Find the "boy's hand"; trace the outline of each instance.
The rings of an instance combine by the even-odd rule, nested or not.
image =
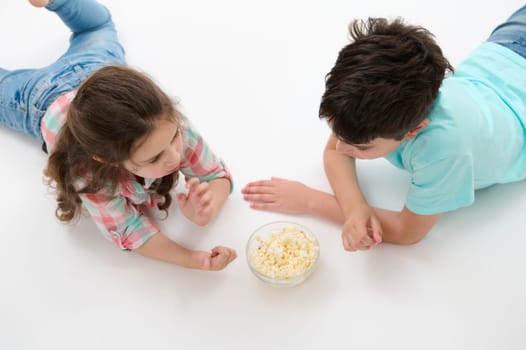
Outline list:
[[[188,194],[180,193],[177,195],[178,205],[185,216],[194,223],[200,226],[205,226],[213,219],[214,211],[212,205],[213,193],[210,189],[208,181],[200,183],[199,178],[191,178],[186,183],[186,187],[188,190]]]
[[[353,211],[346,219],[342,229],[342,240],[344,248],[349,251],[363,250],[367,250],[382,241],[382,229],[379,221],[370,207],[366,206],[361,206],[354,209]]]
[[[302,214],[306,212],[307,200],[309,188],[300,182],[283,179],[274,177],[269,180],[261,180],[249,183],[242,189],[243,199],[250,202],[250,207],[254,209],[265,210],[291,214]]]
[[[237,256],[236,252],[232,249],[227,247],[217,246],[212,249],[211,252],[197,251],[195,253],[195,258],[199,260],[199,265],[201,269],[205,270],[218,271],[224,269],[228,264],[234,260]]]

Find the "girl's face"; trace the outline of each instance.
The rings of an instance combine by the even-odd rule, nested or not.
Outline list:
[[[403,140],[398,140],[382,138],[376,138],[366,144],[348,144],[342,141],[338,140],[336,144],[336,151],[340,153],[344,154],[350,157],[358,159],[373,159],[383,157],[389,154],[399,147]]]
[[[182,158],[183,142],[179,123],[172,120],[160,119],[156,124],[152,133],[144,138],[137,141],[137,145],[129,160],[123,162],[123,166],[129,171],[136,175],[146,178],[160,178],[175,172],[179,169],[180,163]]]

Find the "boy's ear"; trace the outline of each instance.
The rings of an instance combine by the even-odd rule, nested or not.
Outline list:
[[[421,130],[428,126],[429,122],[430,121],[426,118],[420,122],[417,126],[406,134],[405,138],[409,140],[414,138]]]

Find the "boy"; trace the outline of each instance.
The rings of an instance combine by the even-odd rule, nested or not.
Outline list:
[[[526,149],[525,136],[526,112],[526,5],[494,30],[489,39],[473,52],[450,77],[446,75],[453,70],[429,31],[421,27],[404,24],[401,20],[389,21],[379,18],[353,22],[350,27],[352,42],[342,49],[334,66],[326,78],[326,89],[320,105],[320,118],[326,119],[332,131],[324,152],[325,171],[335,195],[317,191],[298,182],[275,178],[249,183],[242,191],[252,208],[290,213],[301,213],[317,215],[342,224],[342,239],[345,250],[365,250],[382,241],[400,244],[411,244],[419,241],[429,232],[443,213],[471,205],[474,200],[474,191],[494,184],[523,180],[526,176]],[[404,207],[399,212],[369,207],[358,186],[354,160],[384,157],[397,167],[407,170],[412,177]]]

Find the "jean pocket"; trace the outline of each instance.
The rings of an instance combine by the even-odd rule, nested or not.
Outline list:
[[[0,83],[0,104],[4,109],[13,110],[22,109],[24,111],[28,96],[28,90],[31,90],[30,78],[29,74],[22,74],[24,73],[15,71],[2,79]]]

